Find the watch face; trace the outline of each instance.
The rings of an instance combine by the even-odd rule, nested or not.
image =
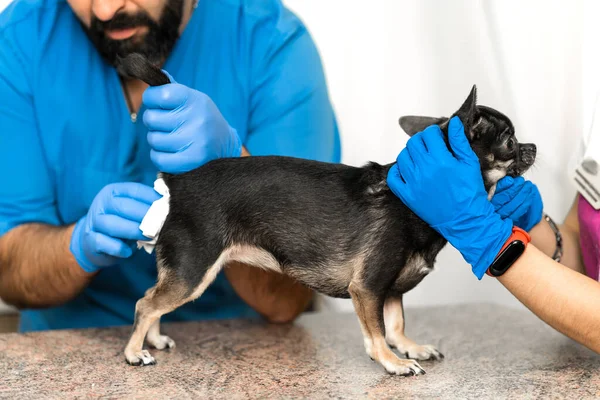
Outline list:
[[[525,244],[519,240],[515,240],[509,244],[494,262],[490,268],[490,273],[494,276],[500,276],[521,256],[525,249]]]

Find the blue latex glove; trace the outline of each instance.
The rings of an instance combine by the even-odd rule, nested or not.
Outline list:
[[[543,213],[543,204],[541,196],[537,186],[521,177],[513,178],[507,176],[498,181],[495,193],[491,200],[497,213],[503,218],[510,218],[515,225],[528,232],[541,221]]]
[[[172,83],[154,87],[147,88],[143,95],[143,103],[147,109],[143,116],[143,121],[149,131],[147,139],[151,147],[151,160],[160,171],[174,174],[187,172],[217,158],[234,157],[241,157],[242,143],[235,129],[228,124],[212,100],[205,94],[175,82],[173,78],[167,73]]]
[[[151,187],[139,183],[127,182],[107,185],[96,195],[86,215],[77,222],[71,237],[70,250],[78,263],[85,271],[92,273],[104,267],[112,266],[119,262],[120,258],[129,258],[133,253],[137,240],[148,240],[139,229],[139,225],[153,202],[160,198],[159,194]]]
[[[456,157],[446,147],[441,129],[437,125],[433,125],[411,137],[397,158],[397,162],[389,171],[387,181],[390,188],[412,211],[448,240],[471,266],[474,274],[481,279],[512,232],[512,220],[504,220],[495,212],[494,207],[488,200],[480,170],[479,160],[472,150],[466,137],[462,123],[458,117],[452,117],[448,129],[449,143]]]

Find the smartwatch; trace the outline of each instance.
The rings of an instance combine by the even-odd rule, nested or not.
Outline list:
[[[512,233],[505,243],[492,263],[485,273],[493,277],[497,277],[503,275],[523,253],[531,239],[529,234],[524,230],[513,225]]]

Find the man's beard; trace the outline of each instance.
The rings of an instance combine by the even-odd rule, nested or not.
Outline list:
[[[141,53],[153,63],[159,64],[165,61],[179,36],[179,28],[182,22],[183,8],[183,0],[167,0],[158,24],[143,11],[133,15],[122,13],[116,14],[110,21],[100,21],[93,15],[90,28],[84,27],[86,33],[101,55],[110,65],[115,66],[117,56],[123,57],[131,53]],[[138,27],[147,27],[147,32],[140,38],[134,37],[122,40],[113,40],[106,36],[105,32],[109,30],[135,28]]]

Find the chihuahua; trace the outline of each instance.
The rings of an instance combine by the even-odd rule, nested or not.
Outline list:
[[[426,373],[416,360],[440,360],[443,356],[433,345],[420,345],[404,335],[403,295],[417,285],[433,268],[436,257],[447,241],[411,211],[388,187],[386,181],[388,171],[395,163],[384,165],[371,162],[359,167],[280,156],[253,156],[217,159],[191,171],[176,175],[159,172],[170,192],[169,211],[156,242],[157,282],[136,304],[133,330],[124,353],[129,365],[148,365],[157,363],[149,352],[143,349],[144,340],[158,350],[175,347],[174,341],[160,332],[160,317],[201,296],[223,268],[232,260],[287,275],[319,293],[333,297],[351,299],[361,327],[367,354],[383,366],[388,373],[406,376]],[[491,198],[497,182],[506,175],[515,177],[524,173],[535,161],[536,145],[518,143],[511,120],[490,107],[476,105],[476,87],[474,87],[456,114],[463,123],[468,140],[479,159],[485,188]],[[170,82],[165,73],[140,55],[132,54],[120,60],[119,71],[122,75],[142,80],[150,85],[160,85]],[[411,136],[433,124],[438,124],[444,133],[446,142],[449,117],[404,116],[399,121],[401,128]],[[391,349],[395,348],[407,358],[399,358]]]

